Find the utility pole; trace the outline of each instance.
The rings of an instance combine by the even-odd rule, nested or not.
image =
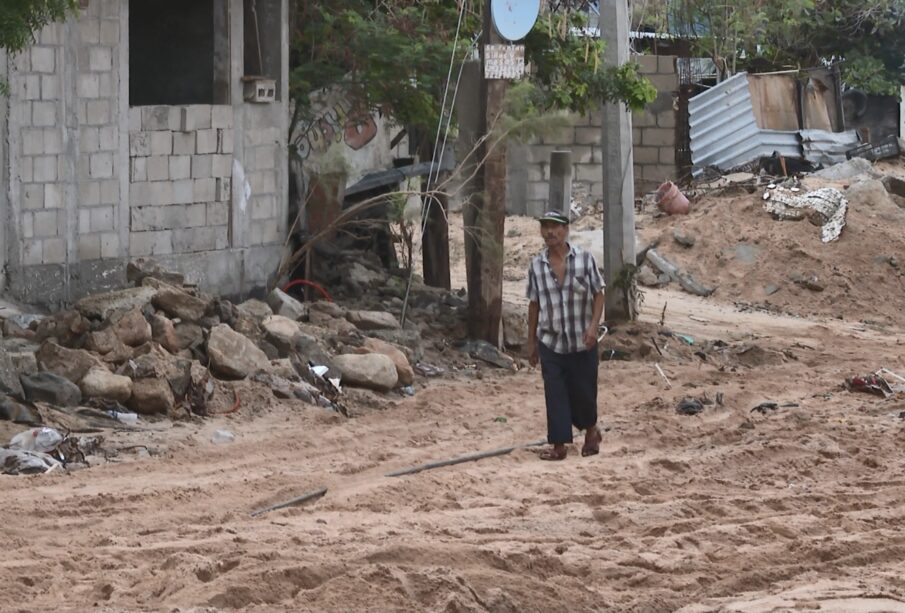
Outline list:
[[[602,131],[604,206],[604,276],[607,287],[605,298],[605,320],[610,321],[625,321],[634,317],[635,305],[631,304],[629,286],[617,287],[617,280],[626,278],[623,272],[626,266],[635,266],[635,242],[634,189],[631,116],[622,102],[603,104]],[[620,66],[628,61],[629,26],[627,0],[605,0],[601,3],[600,22],[601,31],[606,44],[603,60],[607,66]]]
[[[472,199],[465,203],[464,212],[466,264],[468,292],[468,333],[471,338],[485,340],[498,347],[501,343],[503,246],[506,188],[506,143],[493,143],[491,134],[494,122],[501,113],[508,83],[505,79],[484,79],[485,45],[500,44],[503,39],[496,33],[493,23],[490,0],[485,0],[481,52],[482,64],[481,68],[482,135],[486,138],[476,153],[479,163],[483,160],[475,180],[475,189]]]

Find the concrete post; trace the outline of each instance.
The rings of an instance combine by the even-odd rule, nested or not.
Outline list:
[[[549,205],[549,210],[557,210],[568,216],[571,209],[572,183],[572,156],[571,151],[552,151],[550,159]]]
[[[604,276],[607,286],[605,306],[605,320],[610,321],[624,321],[634,317],[634,305],[630,304],[628,288],[615,286],[625,266],[635,264],[634,181],[633,173],[632,138],[631,115],[623,103],[607,103],[603,105],[602,126],[604,213]],[[628,16],[626,0],[605,0],[601,5],[600,23],[606,46],[604,61],[607,66],[619,66],[628,61]]]
[[[900,94],[901,92],[900,112],[899,133],[899,137],[905,139],[905,86],[901,86]]]

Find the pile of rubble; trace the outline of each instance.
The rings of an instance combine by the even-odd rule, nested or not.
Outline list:
[[[335,265],[347,287],[359,295],[358,305],[370,304],[376,308],[348,309],[332,301],[301,302],[276,288],[263,300],[251,299],[239,304],[201,292],[178,274],[162,269],[150,259],[130,263],[127,276],[134,287],[85,297],[70,309],[47,316],[23,314],[0,316],[0,419],[38,428],[0,451],[0,473],[35,472],[56,466],[52,459],[65,460],[59,449],[65,437],[47,436],[48,425],[90,422],[93,426],[125,428],[156,416],[180,419],[233,412],[240,406],[239,393],[233,383],[241,379],[270,390],[277,399],[295,399],[346,414],[342,387],[358,387],[379,392],[399,390],[412,394],[416,373],[426,376],[442,374],[446,369],[422,362],[424,352],[421,331],[432,327],[458,325],[464,320],[465,300],[455,294],[419,285],[410,293],[409,320],[405,327],[399,324],[405,282],[379,269],[341,260]],[[40,434],[54,445],[33,446]],[[47,451],[58,453],[48,460]]]

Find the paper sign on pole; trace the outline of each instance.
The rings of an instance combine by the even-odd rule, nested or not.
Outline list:
[[[525,49],[523,45],[485,45],[484,75],[485,79],[519,79],[525,74]]]

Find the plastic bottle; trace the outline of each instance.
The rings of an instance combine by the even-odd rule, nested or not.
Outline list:
[[[125,424],[130,425],[136,425],[138,421],[138,416],[136,413],[128,412],[120,412],[113,410],[108,411],[109,416]]]

